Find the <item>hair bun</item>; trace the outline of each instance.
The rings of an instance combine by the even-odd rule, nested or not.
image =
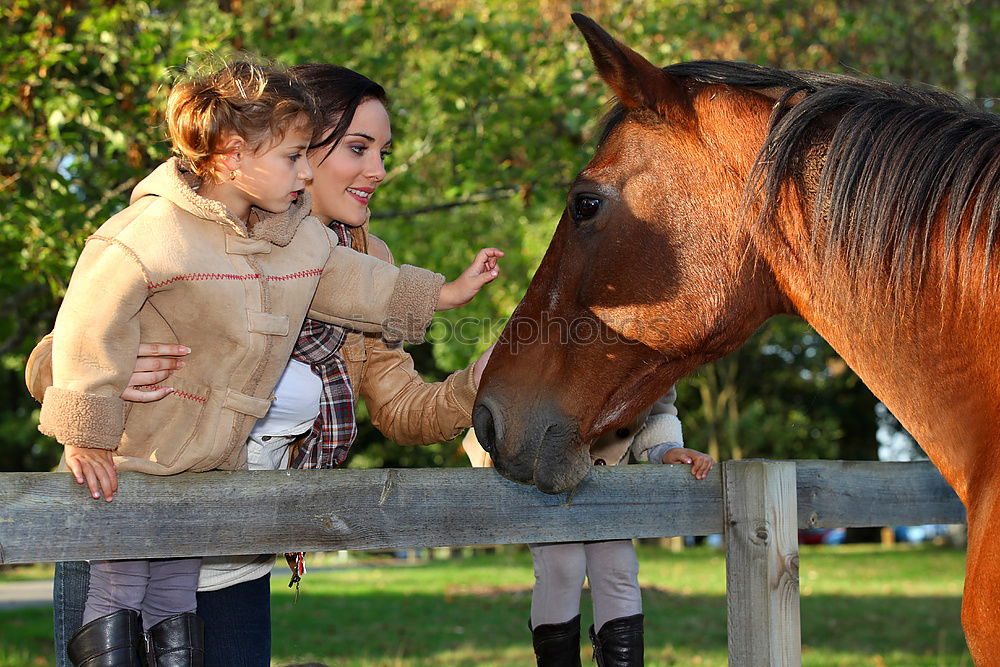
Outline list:
[[[213,73],[176,84],[169,94],[167,105],[167,125],[175,153],[187,161],[193,171],[200,177],[222,181],[217,156],[223,154],[230,137],[236,135],[242,138],[253,152],[281,137],[292,127],[303,122],[311,129],[317,112],[311,96],[285,71],[248,61],[238,61],[225,65]]]

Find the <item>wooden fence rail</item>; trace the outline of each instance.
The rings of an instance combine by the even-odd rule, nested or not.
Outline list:
[[[797,528],[878,526],[965,522],[964,508],[931,464],[816,461],[784,462],[751,460],[722,463],[703,481],[694,480],[685,466],[596,467],[572,495],[551,496],[508,482],[489,469],[283,471],[190,473],[167,478],[123,473],[114,502],[94,501],[65,473],[0,473],[0,563],[12,563],[107,558],[159,557],[277,552],[378,549],[719,534],[726,535],[730,665],[800,665]]]

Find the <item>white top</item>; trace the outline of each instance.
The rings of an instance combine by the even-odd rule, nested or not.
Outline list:
[[[290,359],[277,384],[274,391],[275,398],[265,416],[257,421],[250,434],[251,439],[288,435],[299,435],[309,430],[319,414],[322,389],[322,380],[314,373],[309,365],[294,359]]]
[[[249,470],[267,470],[284,469],[288,467],[289,446],[299,435],[308,431],[318,415],[323,383],[307,364],[290,359],[275,389],[275,398],[265,416],[256,423],[246,444]],[[212,591],[262,577],[272,569],[275,561],[275,554],[203,557],[198,586],[198,591]]]

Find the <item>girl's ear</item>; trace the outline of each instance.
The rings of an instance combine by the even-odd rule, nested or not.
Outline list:
[[[217,158],[222,166],[229,171],[236,171],[241,167],[242,155],[246,148],[245,142],[243,138],[234,134],[227,136],[222,145],[222,151]]]

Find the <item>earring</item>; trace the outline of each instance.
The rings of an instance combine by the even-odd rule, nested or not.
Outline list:
[[[230,180],[233,181],[236,179],[238,170],[232,170],[230,174]]]

